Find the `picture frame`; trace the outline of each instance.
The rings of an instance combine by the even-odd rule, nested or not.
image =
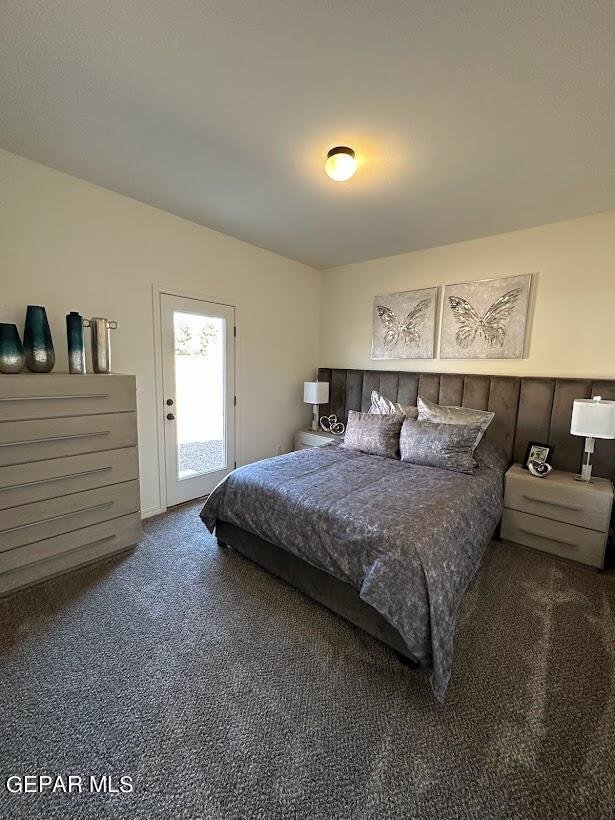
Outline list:
[[[437,286],[428,288],[378,295],[374,296],[372,324],[372,345],[371,356],[372,360],[400,359],[434,359],[437,303],[439,294]]]
[[[524,459],[522,465],[523,469],[529,470],[528,464],[530,460],[536,460],[544,463],[551,464],[554,449],[553,445],[530,441],[528,444]]]
[[[527,356],[527,338],[533,273],[471,281],[445,285],[441,312],[439,342],[439,359],[521,359]]]

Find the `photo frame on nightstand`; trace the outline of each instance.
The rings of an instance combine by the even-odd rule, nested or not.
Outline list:
[[[538,442],[533,442],[529,441],[528,445],[522,465],[523,469],[529,470],[528,465],[530,461],[537,461],[543,464],[551,464],[554,450],[554,446]]]

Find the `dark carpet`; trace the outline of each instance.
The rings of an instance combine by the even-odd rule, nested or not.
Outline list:
[[[192,818],[366,818],[613,818],[615,814],[615,573],[593,573],[520,548],[493,544],[461,605],[452,682],[445,706],[436,704],[425,676],[401,666],[389,650],[231,551],[220,550],[197,518],[199,506],[191,505],[146,522],[143,542],[134,553],[54,580],[0,602],[2,818],[126,818],[132,820]],[[4,785],[9,774],[104,775],[133,777],[133,794],[8,794]]]

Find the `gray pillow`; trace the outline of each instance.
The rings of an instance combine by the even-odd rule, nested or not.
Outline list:
[[[401,414],[409,418],[417,419],[418,415],[418,408],[411,405],[403,405],[397,402],[393,402],[374,389],[371,394],[371,405],[369,410],[369,414]]]
[[[403,424],[400,436],[401,460],[418,465],[472,474],[474,463],[473,453],[476,447],[476,440],[479,429],[478,425],[434,423],[429,421],[413,420],[406,419]]]
[[[483,411],[470,408],[451,406],[441,406],[419,396],[417,401],[418,407],[418,419],[437,423],[453,425],[478,425],[476,444],[477,446],[495,415],[492,411]]]
[[[403,415],[362,413],[354,411],[349,411],[347,426],[342,447],[346,449],[357,450],[370,454],[393,458],[399,458],[399,439],[401,427],[404,419]]]

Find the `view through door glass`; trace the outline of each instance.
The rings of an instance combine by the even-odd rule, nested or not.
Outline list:
[[[225,354],[226,322],[224,318],[174,311],[173,316],[175,371],[176,429],[177,453],[177,480],[183,480],[227,468],[227,448],[225,435]]]

